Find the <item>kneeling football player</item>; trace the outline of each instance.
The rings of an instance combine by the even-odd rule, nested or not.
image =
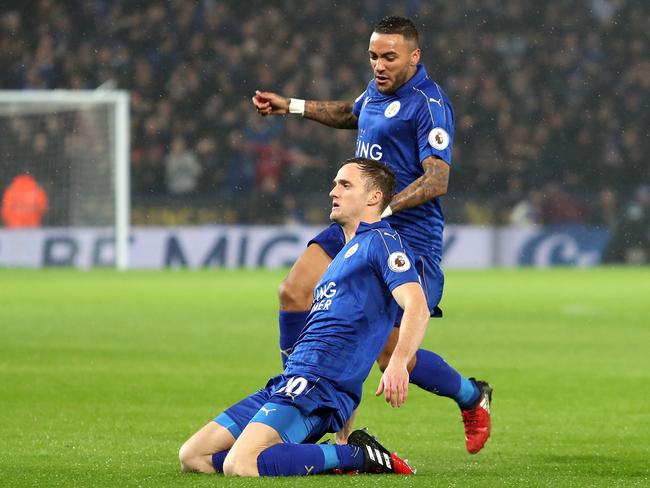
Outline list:
[[[347,243],[333,261],[314,290],[314,300],[308,320],[288,359],[283,374],[270,379],[265,387],[224,411],[184,443],[179,452],[182,470],[210,473],[223,473],[228,476],[283,476],[317,474],[337,469],[376,473],[411,474],[411,467],[362,429],[352,432],[347,439],[347,444],[315,444],[324,434],[349,431],[354,411],[361,401],[362,386],[393,328],[400,305],[403,311],[398,342],[377,389],[393,407],[400,407],[407,399],[409,380],[407,365],[419,347],[427,326],[429,310],[408,250],[404,246],[399,235],[380,217],[395,191],[395,176],[384,164],[365,158],[353,158],[344,162],[337,173],[330,195],[332,202],[330,219],[342,226]]]

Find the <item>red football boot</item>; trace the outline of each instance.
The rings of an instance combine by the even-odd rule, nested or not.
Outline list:
[[[477,403],[472,409],[461,410],[462,418],[464,424],[466,445],[467,451],[471,454],[476,454],[481,450],[489,438],[491,431],[491,417],[490,408],[492,393],[492,387],[486,382],[470,378],[476,385],[480,392],[480,397]]]

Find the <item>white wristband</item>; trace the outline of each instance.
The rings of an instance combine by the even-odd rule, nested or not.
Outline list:
[[[305,107],[305,100],[301,99],[290,98],[289,109],[289,113],[304,115]]]
[[[386,207],[382,213],[381,216],[382,219],[388,217],[392,215],[392,213],[393,213],[391,208],[390,205]]]

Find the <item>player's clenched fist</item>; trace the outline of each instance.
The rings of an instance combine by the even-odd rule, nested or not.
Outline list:
[[[290,100],[271,92],[261,92],[257,90],[252,98],[252,101],[259,114],[263,116],[272,115],[280,115],[289,113],[289,104]]]

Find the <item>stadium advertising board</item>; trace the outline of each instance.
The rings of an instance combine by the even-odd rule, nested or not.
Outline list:
[[[309,240],[319,231],[321,227],[299,226],[208,226],[204,227],[134,227],[130,237],[130,267],[135,268],[157,268],[180,267],[192,268],[223,267],[227,268],[250,267],[276,268],[290,265],[300,254]],[[579,226],[555,228],[507,228],[451,225],[446,227],[443,263],[446,268],[483,268],[495,266],[590,266],[598,264],[609,237],[608,233],[601,229]],[[64,227],[27,230],[0,230],[0,267],[52,267],[69,266],[83,268],[113,266],[115,250],[112,228],[68,229]]]

